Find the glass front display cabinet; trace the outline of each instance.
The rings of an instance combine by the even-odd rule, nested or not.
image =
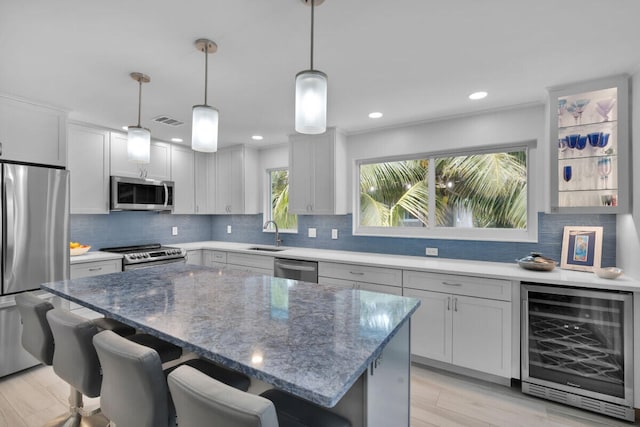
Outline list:
[[[551,211],[567,213],[625,213],[629,211],[629,100],[628,77],[623,76],[609,78],[549,89],[551,173]]]

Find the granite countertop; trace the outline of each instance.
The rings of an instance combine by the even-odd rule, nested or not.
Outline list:
[[[313,284],[231,270],[179,264],[166,265],[111,274],[42,284],[43,289],[179,345],[201,356],[242,372],[305,399],[326,407],[333,407],[382,351],[384,347],[419,306],[418,299]]]
[[[515,261],[511,263],[506,263],[398,255],[292,247],[281,247],[281,251],[273,252],[250,250],[249,248],[263,245],[255,245],[248,243],[242,243],[211,241],[203,241],[171,245],[189,250],[205,249],[249,253],[265,256],[307,260],[355,264],[382,267],[414,270],[437,273],[476,276],[525,282],[609,290],[640,292],[640,280],[628,276],[623,274],[620,278],[612,280],[598,278],[594,273],[556,268],[549,272],[531,271],[520,268]]]

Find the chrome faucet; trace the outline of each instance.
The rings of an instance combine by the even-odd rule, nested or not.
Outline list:
[[[269,220],[268,222],[267,220],[263,226],[263,229],[267,229],[268,225],[271,223],[274,225],[275,229],[275,246],[278,247],[282,241],[279,237],[279,228],[276,222],[272,220]]]

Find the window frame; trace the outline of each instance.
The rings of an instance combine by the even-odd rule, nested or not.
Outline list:
[[[386,156],[373,158],[355,159],[353,170],[353,201],[352,232],[354,236],[365,236],[407,238],[427,238],[455,240],[503,241],[512,242],[538,242],[537,205],[535,197],[537,187],[538,175],[531,171],[535,171],[536,141],[525,141],[508,144],[499,144],[476,148],[424,152],[393,156]],[[500,152],[520,151],[525,150],[527,162],[526,166],[527,180],[527,227],[522,229],[476,228],[431,226],[427,227],[373,227],[360,225],[360,166],[368,164],[409,160],[425,159],[429,161],[428,172],[428,179],[429,183],[434,183],[436,170],[435,164],[436,158],[495,153]],[[435,213],[436,197],[435,186],[431,184],[428,190],[429,224],[435,224]]]
[[[290,168],[287,166],[283,167],[274,167],[265,169],[266,175],[265,184],[263,190],[264,197],[263,198],[263,224],[272,219],[271,192],[272,183],[271,182],[271,173],[275,171],[286,171],[290,172]],[[290,228],[279,228],[279,233],[288,234],[298,234],[298,228],[294,229]],[[275,233],[275,229],[270,226],[269,228],[261,230],[266,233]],[[296,214],[290,214],[293,215],[299,216]],[[299,224],[298,220],[297,224]]]

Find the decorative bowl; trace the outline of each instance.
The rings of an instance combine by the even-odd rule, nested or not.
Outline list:
[[[520,267],[528,270],[539,271],[549,271],[553,270],[558,263],[554,260],[550,258],[546,257],[539,253],[532,252],[529,256],[516,260]]]
[[[70,248],[70,254],[71,256],[75,256],[82,255],[88,252],[91,248],[91,246],[87,245],[82,245],[82,246],[75,248]]]
[[[615,267],[605,267],[603,268],[596,268],[595,267],[594,272],[598,277],[606,279],[615,279],[622,275],[623,271],[622,269]]]

